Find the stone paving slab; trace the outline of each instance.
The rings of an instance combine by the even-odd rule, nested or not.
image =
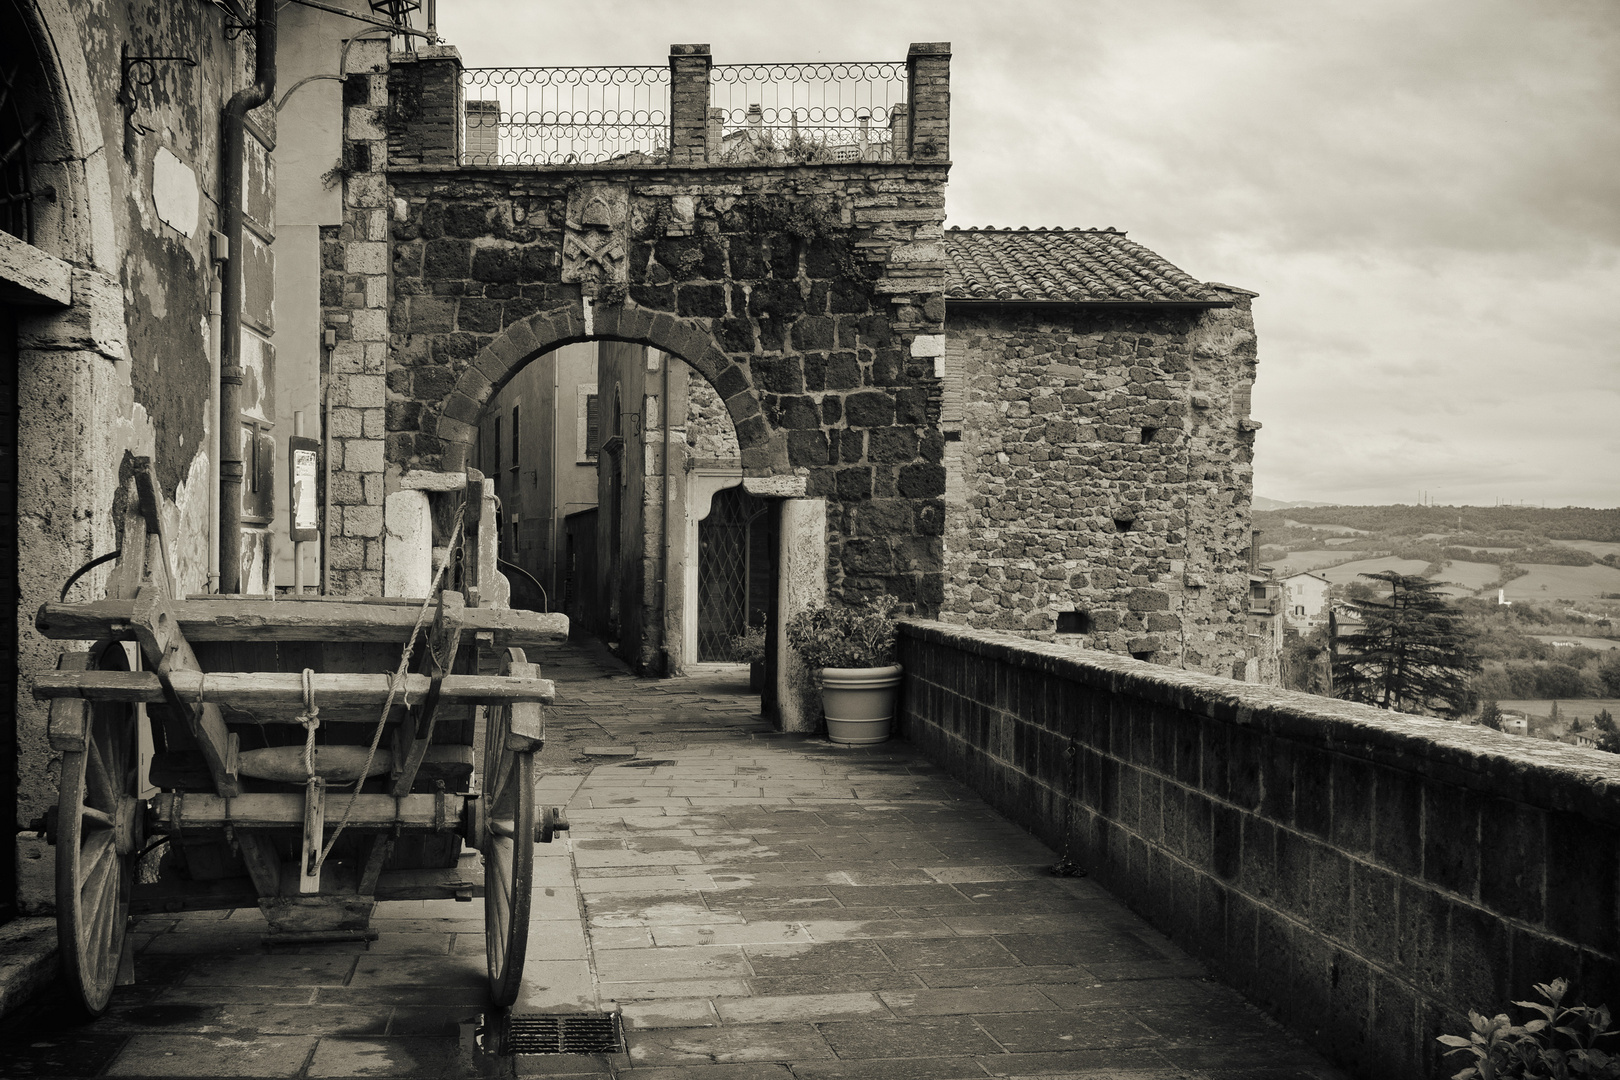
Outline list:
[[[707,670],[693,679],[639,681],[595,650],[560,646],[530,655],[559,686],[559,704],[549,711],[539,801],[569,807],[571,839],[537,849],[529,957],[520,1011],[618,1010],[626,1036],[624,1052],[495,1058],[477,1051],[476,1026],[487,1010],[481,905],[436,900],[378,904],[376,942],[270,951],[257,910],[167,914],[137,924],[137,987],[119,989],[101,1021],[80,1024],[48,1000],[0,1025],[0,1075],[38,1077],[635,1077],[641,1080],[945,1080],[961,1077],[1321,1080],[1340,1076],[1090,881],[1050,875],[1056,857],[902,743],[852,749],[768,730],[743,692],[743,671]],[[585,749],[635,749],[635,755],[585,755]]]

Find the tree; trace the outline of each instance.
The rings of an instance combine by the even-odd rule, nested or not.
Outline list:
[[[1329,697],[1331,690],[1328,641],[1325,629],[1319,628],[1307,635],[1287,641],[1280,658],[1280,667],[1283,686],[1288,689]]]
[[[1496,730],[1500,731],[1502,722],[1502,712],[1496,700],[1487,700],[1483,706],[1480,719],[1481,725]]]
[[[1611,753],[1620,753],[1620,728],[1609,711],[1605,709],[1598,712],[1594,718],[1594,725],[1598,733],[1595,744],[1597,749],[1603,750]]]
[[[1620,696],[1620,649],[1610,649],[1597,666],[1597,674],[1608,694],[1612,696]]]
[[[1455,607],[1439,592],[1437,583],[1391,571],[1360,576],[1383,582],[1390,589],[1389,596],[1347,600],[1363,623],[1357,633],[1337,636],[1333,643],[1333,682],[1338,697],[1397,711],[1458,717],[1471,711],[1476,699],[1470,676],[1482,670],[1474,648],[1474,633]]]

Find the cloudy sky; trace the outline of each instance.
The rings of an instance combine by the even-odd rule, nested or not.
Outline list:
[[[1273,498],[1344,502],[1531,503],[1616,507],[1620,502],[1620,3],[1605,0],[1105,0],[1031,2],[831,0],[797,6],[690,0],[603,0],[587,5],[508,0],[444,0],[439,31],[474,66],[664,63],[669,43],[709,42],[716,62],[902,59],[910,41],[952,41],[952,159],[947,226],[1117,226],[1197,277],[1254,289],[1261,362],[1252,408],[1264,427],[1257,437],[1256,493]]]

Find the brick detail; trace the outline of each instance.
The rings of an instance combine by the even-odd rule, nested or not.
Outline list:
[[[913,43],[908,51],[907,63],[909,98],[908,119],[911,159],[924,162],[949,160],[949,129],[950,95],[949,72],[951,52],[949,43]]]
[[[710,71],[712,62],[709,46],[705,44],[671,45],[669,59],[671,79],[670,133],[671,163],[675,165],[700,165],[706,162],[710,122]]]

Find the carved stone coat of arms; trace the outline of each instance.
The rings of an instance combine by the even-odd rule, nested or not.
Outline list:
[[[586,296],[595,296],[602,286],[628,284],[628,248],[629,194],[627,185],[604,182],[591,182],[579,186],[570,193],[567,208],[561,280],[565,283],[580,283]]]

